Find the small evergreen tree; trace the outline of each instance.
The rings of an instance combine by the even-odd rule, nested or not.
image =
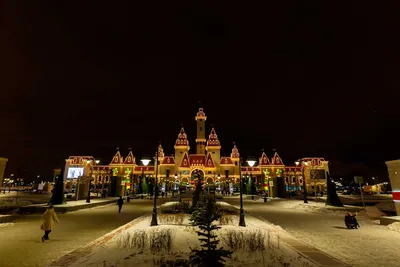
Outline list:
[[[252,180],[250,176],[247,182],[246,189],[246,193],[247,195],[251,195],[252,193]]]
[[[201,195],[203,191],[202,188],[201,180],[201,176],[199,176],[197,181],[195,190],[192,197],[192,205],[193,209],[195,209],[198,201],[199,201]]]
[[[143,194],[147,194],[148,192],[148,187],[147,182],[145,177],[142,178],[141,189],[141,193]]]
[[[197,231],[201,243],[202,250],[192,249],[192,254],[190,257],[190,261],[193,266],[205,267],[212,266],[221,267],[219,266],[224,266],[225,258],[231,256],[232,252],[224,249],[223,248],[217,249],[219,242],[215,233],[215,231],[222,228],[213,224],[213,222],[220,219],[221,214],[217,208],[216,203],[214,199],[205,199],[204,194],[201,194],[200,198],[194,211],[190,219],[194,225],[199,226],[199,231]]]
[[[343,207],[343,205],[340,199],[337,194],[336,190],[336,186],[335,184],[331,179],[329,173],[326,172],[327,194],[326,205],[341,207]]]
[[[50,203],[54,205],[59,204],[63,204],[65,203],[64,188],[64,169],[62,169],[56,181],[52,196],[49,202]]]

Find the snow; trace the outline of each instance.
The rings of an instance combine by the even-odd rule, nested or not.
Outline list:
[[[352,210],[356,209],[357,210],[361,210],[361,208],[359,207],[354,207],[345,205],[344,207],[338,207],[326,205],[325,202],[317,202],[309,200],[307,204],[305,204],[303,200],[279,200],[278,202],[277,200],[277,205],[287,209],[309,212],[327,214],[338,214],[343,215],[351,209]]]
[[[309,202],[309,206],[314,206],[307,209],[300,204],[292,201],[278,201],[271,205],[257,205],[245,207],[245,210],[253,214],[263,214],[258,212],[262,209],[264,214],[268,213],[270,217],[264,215],[275,223],[282,226],[289,234],[303,242],[345,262],[355,267],[369,267],[373,263],[379,263],[379,267],[399,267],[400,255],[397,248],[400,248],[400,235],[396,232],[400,228],[399,223],[389,226],[380,225],[378,220],[370,218],[368,212],[360,212],[357,218],[361,226],[358,230],[349,230],[345,227],[343,219],[343,211],[336,212],[322,211],[324,203],[318,204]]]
[[[0,223],[0,227],[3,227],[12,226],[16,223]]]
[[[188,225],[187,214],[183,225],[164,224],[160,216],[159,222],[160,226],[150,227],[151,216],[147,216],[139,218],[131,222],[129,228],[125,228],[113,237],[101,245],[92,246],[92,250],[86,250],[85,254],[76,258],[77,260],[67,266],[149,266],[160,265],[168,260],[188,259],[191,249],[200,248],[200,243],[196,231],[197,227]],[[232,231],[237,232],[243,232],[245,236],[258,231],[265,234],[265,243],[266,249],[261,251],[251,252],[240,249],[234,252],[231,259],[227,259],[226,266],[236,267],[243,266],[270,266],[279,267],[283,266],[298,267],[303,266],[316,267],[316,265],[307,259],[301,256],[292,249],[280,241],[280,229],[269,225],[251,216],[246,216],[246,223],[247,227],[238,227],[238,217],[233,215],[228,215],[232,219],[227,221],[229,225],[222,225],[222,229],[218,230],[217,233],[220,238],[222,247],[227,248],[225,241],[228,233]],[[167,232],[171,234],[172,242],[169,250],[165,248],[169,246],[161,246],[163,249],[151,252],[149,241],[145,242],[144,249],[140,237],[146,236],[145,240],[157,240],[151,237],[157,237],[168,236]],[[227,206],[225,203],[220,205]]]
[[[388,225],[387,227],[389,230],[394,231],[400,233],[400,222],[395,222],[393,223]]]

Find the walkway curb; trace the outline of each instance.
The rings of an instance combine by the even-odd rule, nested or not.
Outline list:
[[[12,222],[20,216],[18,215],[0,215],[0,223],[7,223]]]
[[[105,201],[89,203],[87,204],[82,204],[74,206],[62,206],[54,205],[55,212],[59,213],[63,213],[85,209],[96,207],[103,206],[114,203],[116,203],[117,198],[113,199],[110,199]],[[47,208],[48,204],[40,204],[38,205],[33,205],[21,207],[19,207],[17,213],[22,215],[44,213]]]

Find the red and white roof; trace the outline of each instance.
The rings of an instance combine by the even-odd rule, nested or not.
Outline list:
[[[187,153],[185,152],[181,162],[180,167],[185,168],[189,168],[190,166],[189,158]]]
[[[215,166],[212,158],[211,153],[208,153],[206,158],[206,162],[205,166],[208,168],[214,168]]]
[[[239,158],[240,156],[239,152],[235,144],[234,145],[234,146],[232,150],[231,157],[232,158]]]
[[[182,127],[175,144],[175,146],[189,146],[189,144],[186,133],[185,132],[183,127]]]
[[[163,162],[162,160],[161,165],[175,165],[174,157],[172,156],[166,156],[168,157],[164,157]]]
[[[207,146],[220,146],[220,142],[214,128],[212,128],[210,133],[209,138],[207,142]]]
[[[189,159],[190,161],[190,166],[204,166],[206,161],[205,156],[206,155],[200,155],[194,154],[196,155],[190,155]]]
[[[282,160],[276,151],[272,159],[272,165],[283,166],[284,166],[284,164]]]
[[[260,158],[259,165],[262,166],[267,166],[271,165],[271,163],[269,159],[265,153],[266,152],[263,152]]]
[[[111,165],[118,165],[123,164],[123,158],[118,150],[117,152],[113,158],[110,164]]]
[[[221,157],[220,162],[221,165],[233,165],[233,163],[230,157]]]
[[[124,164],[128,165],[132,165],[135,164],[135,158],[132,153],[132,151],[130,151],[128,155],[125,159]]]

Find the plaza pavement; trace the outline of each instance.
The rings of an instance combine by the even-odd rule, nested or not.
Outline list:
[[[40,239],[44,232],[40,230],[41,220],[40,215],[35,215],[23,216],[17,220],[15,224],[7,224],[0,228],[0,266],[4,267],[13,266],[46,266],[67,253],[94,240],[115,229],[146,213],[151,213],[152,209],[153,201],[144,199],[135,199],[128,203],[126,201],[120,215],[118,212],[118,208],[116,204],[99,207],[62,214],[58,214],[60,224],[56,224],[54,230],[50,235],[51,240],[42,243]],[[157,200],[159,205],[167,200],[166,198]]]
[[[397,249],[400,245],[400,233],[394,232],[374,221],[359,216],[358,218],[361,228],[357,230],[348,230],[344,224],[344,219],[342,215],[321,214],[284,208],[275,200],[266,203],[246,199],[244,202],[244,211],[257,218],[265,220],[281,227],[288,233],[295,238],[310,246],[318,249],[354,267],[368,267],[372,266],[389,267],[399,267],[400,257]],[[224,201],[235,206],[239,207],[239,199],[236,197],[224,197]]]

